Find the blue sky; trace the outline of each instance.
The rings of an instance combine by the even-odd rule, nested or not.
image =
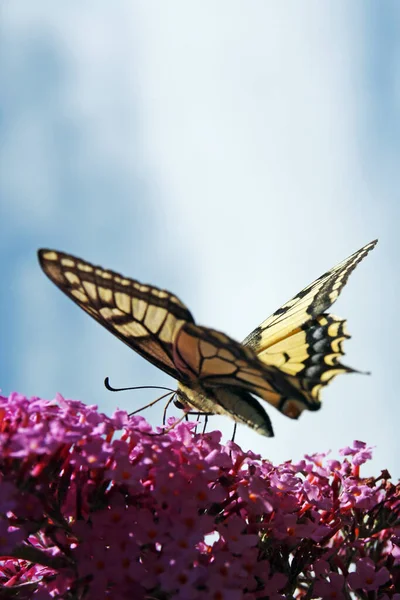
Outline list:
[[[374,469],[389,468],[394,476],[400,476],[398,430],[400,414],[396,384],[398,321],[399,200],[400,8],[396,2],[307,2],[215,2],[73,1],[63,5],[44,0],[18,1],[2,7],[0,81],[1,122],[0,168],[2,277],[0,323],[3,344],[0,386],[6,394],[13,390],[51,398],[57,393],[98,405],[108,413],[118,406],[130,411],[153,398],[149,391],[112,395],[102,387],[106,374],[115,386],[147,384],[173,385],[172,381],[99,327],[47,281],[37,265],[36,249],[51,246],[175,292],[189,307],[197,321],[241,339],[288,298],[365,243],[379,236],[379,245],[353,275],[332,312],[346,318],[352,338],[346,345],[346,364],[372,372],[372,376],[341,376],[325,391],[322,410],[292,422],[270,408],[276,437],[268,441],[241,427],[236,441],[275,461],[301,457],[303,453],[338,449],[358,438],[376,446]],[[212,423],[229,437],[232,423],[215,418]],[[152,424],[159,424],[162,406],[146,413]]]

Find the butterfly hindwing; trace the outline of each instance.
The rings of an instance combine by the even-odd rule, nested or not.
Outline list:
[[[205,390],[220,387],[241,388],[262,398],[288,416],[292,418],[297,418],[303,409],[315,410],[320,406],[319,401],[315,401],[311,394],[299,384],[298,378],[290,376],[274,366],[263,364],[257,357],[251,348],[247,348],[221,332],[196,325],[192,323],[186,323],[177,334],[174,349],[174,362],[180,372],[195,381],[200,381],[202,386]]]
[[[179,373],[176,369],[173,360],[173,339],[177,331],[185,322],[194,322],[191,313],[177,297],[164,290],[149,285],[145,285],[114,272],[91,264],[80,259],[57,251],[43,249],[39,251],[39,261],[45,273],[58,287],[91,316],[125,343],[148,360],[175,378],[179,378]]]
[[[258,358],[266,364],[275,366],[289,375],[296,376],[301,379],[304,386],[311,394],[314,399],[319,400],[321,389],[331,381],[338,374],[355,371],[355,370],[340,363],[340,358],[344,355],[342,345],[344,340],[349,338],[346,328],[346,321],[330,314],[324,313],[315,319],[308,321],[290,335],[272,346],[257,354]]]

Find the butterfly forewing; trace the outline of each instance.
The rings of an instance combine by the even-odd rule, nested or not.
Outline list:
[[[336,301],[347,281],[350,274],[361,260],[373,249],[378,240],[374,240],[334,267],[305,288],[276,311],[247,336],[243,343],[253,348],[257,353],[262,351],[283,339],[306,322],[320,315]]]
[[[116,273],[91,264],[80,259],[60,252],[45,249],[39,251],[39,261],[44,271],[55,284],[85,311],[125,343],[154,364],[175,378],[180,378],[173,361],[173,339],[177,331],[186,322],[194,322],[191,313],[177,297],[164,290],[149,285],[145,285]]]

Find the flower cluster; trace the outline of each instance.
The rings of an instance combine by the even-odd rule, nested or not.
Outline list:
[[[342,451],[343,460],[328,460],[325,454],[306,456],[298,465],[289,462],[276,466],[252,453],[245,452],[232,442],[222,446],[219,432],[197,435],[194,424],[180,423],[166,432],[153,430],[143,418],[118,411],[110,418],[91,406],[57,397],[53,402],[14,394],[8,398],[0,397],[0,597],[43,600],[55,598],[73,599],[234,600],[313,598],[400,600],[400,486],[392,484],[386,471],[376,478],[361,479],[359,467],[371,457],[371,450],[361,441]]]

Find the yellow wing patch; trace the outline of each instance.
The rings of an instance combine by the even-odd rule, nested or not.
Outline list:
[[[286,338],[257,354],[259,359],[266,364],[275,366],[289,375],[300,377],[314,399],[319,400],[321,390],[332,378],[341,373],[354,372],[354,369],[341,364],[340,359],[344,354],[342,346],[344,340],[350,337],[347,332],[345,321],[333,315],[323,314],[316,318],[307,322]]]

